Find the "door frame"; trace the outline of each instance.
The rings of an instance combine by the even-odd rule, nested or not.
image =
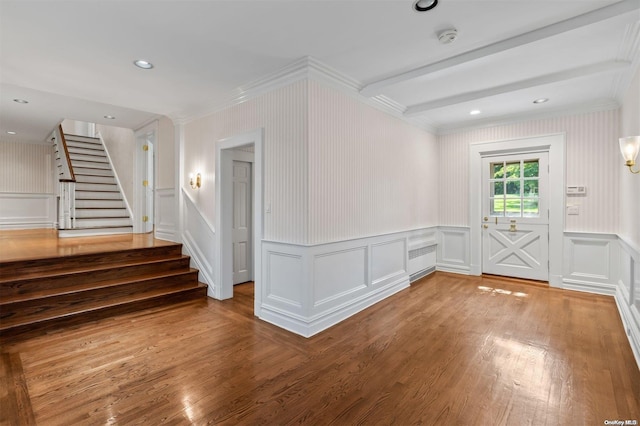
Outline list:
[[[565,212],[565,188],[566,184],[565,171],[565,132],[540,136],[516,138],[496,141],[479,142],[470,144],[469,171],[469,213],[470,235],[470,252],[471,258],[470,271],[471,275],[482,275],[482,269],[482,157],[490,155],[517,154],[535,151],[548,151],[549,156],[549,284],[553,287],[562,288],[563,250],[563,239]]]
[[[135,145],[133,187],[134,207],[133,216],[133,233],[145,233],[145,224],[143,221],[143,214],[146,208],[146,198],[147,192],[140,183],[146,178],[145,173],[146,169],[145,167],[148,157],[145,151],[143,151],[143,147],[149,139],[153,146],[154,151],[151,164],[153,177],[154,187],[157,179],[157,154],[158,122],[154,120],[153,122],[135,131]],[[153,212],[152,217],[152,229],[155,236],[155,226],[154,226],[156,211],[155,188],[152,194],[152,206]]]
[[[253,196],[252,200],[253,216],[253,242],[254,308],[254,314],[259,317],[262,297],[262,267],[261,244],[263,236],[263,188],[264,182],[263,155],[264,133],[263,128],[217,141],[216,146],[216,169],[215,190],[216,194],[215,217],[216,234],[215,249],[215,276],[214,297],[221,300],[233,298],[233,285],[232,281],[233,265],[233,257],[231,241],[233,205],[232,174],[233,149],[244,146],[254,144],[254,157],[252,175]]]

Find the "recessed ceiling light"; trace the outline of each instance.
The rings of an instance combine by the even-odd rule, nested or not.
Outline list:
[[[14,102],[22,104],[25,104],[30,103],[26,100],[22,99],[15,98],[17,99],[13,99]]]
[[[550,100],[547,98],[540,98],[533,101],[534,104],[539,104],[544,103]]]
[[[110,115],[105,115],[104,118],[107,119],[113,120],[117,117]]]
[[[438,0],[417,0],[414,4],[414,10],[420,12],[422,12],[430,10],[437,6],[438,2]]]
[[[474,110],[470,111],[470,115],[477,115],[481,113],[481,111],[476,109],[477,110]]]
[[[145,69],[151,69],[155,66],[153,64],[145,60],[136,60],[133,64],[140,68]]]
[[[7,131],[6,133],[10,135],[15,135],[18,133],[14,131]]]

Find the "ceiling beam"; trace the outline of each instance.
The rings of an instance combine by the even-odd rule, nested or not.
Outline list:
[[[521,46],[602,21],[640,9],[640,0],[624,0],[553,24],[552,24],[476,49],[411,70],[369,83],[362,88],[360,92],[363,96],[371,97],[381,94],[384,88],[402,82],[413,79],[481,58]]]
[[[560,82],[589,75],[622,69],[631,65],[628,61],[613,61],[606,61],[549,74],[477,91],[461,93],[462,94],[409,106],[404,113],[405,116],[410,116],[430,110],[443,107],[480,99],[492,96],[547,84]]]

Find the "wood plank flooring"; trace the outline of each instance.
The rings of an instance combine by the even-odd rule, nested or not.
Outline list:
[[[310,339],[294,335],[253,317],[253,284],[236,285],[234,299],[223,301],[209,299],[109,318],[34,337],[2,342],[0,370],[0,425],[184,424],[275,425],[288,424],[323,425],[403,425],[420,424],[457,425],[603,425],[605,420],[640,420],[640,375],[612,298],[537,287],[485,277],[469,277],[437,273]]]

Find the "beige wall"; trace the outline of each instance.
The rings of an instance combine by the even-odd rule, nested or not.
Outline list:
[[[168,118],[164,117],[158,120],[158,126],[157,145],[155,151],[157,157],[156,184],[156,188],[161,189],[175,188],[175,140],[174,123]]]
[[[558,133],[566,133],[566,185],[587,185],[587,195],[568,198],[567,203],[579,206],[580,215],[565,215],[565,227],[566,231],[618,233],[619,214],[616,210],[619,203],[619,194],[617,187],[619,178],[620,156],[617,146],[617,136],[619,132],[619,110],[610,110],[548,119],[532,120],[510,125],[497,126],[438,136],[440,165],[448,165],[446,173],[441,174],[439,199],[440,203],[440,225],[469,226],[469,174],[469,144],[480,142],[504,140]]]
[[[4,140],[0,139],[0,192],[17,193],[29,193],[52,194],[56,191],[55,186],[53,148],[53,144],[37,144]]]
[[[640,175],[632,175],[624,165],[623,159],[618,150],[617,166],[619,171],[620,205],[619,211],[620,219],[620,235],[640,249]],[[638,70],[626,94],[621,109],[620,132],[619,137],[640,135],[640,70]],[[640,169],[640,164],[637,164],[635,169]],[[637,162],[640,163],[640,157]],[[617,140],[612,142],[613,145]]]
[[[97,132],[99,132],[103,139],[112,161],[114,169],[118,176],[125,196],[131,206],[133,203],[133,183],[135,152],[135,138],[133,130],[129,129],[110,126],[96,125]]]
[[[437,199],[439,173],[436,137],[325,85],[311,81],[309,87],[309,243],[314,244],[357,238],[438,225]]]

